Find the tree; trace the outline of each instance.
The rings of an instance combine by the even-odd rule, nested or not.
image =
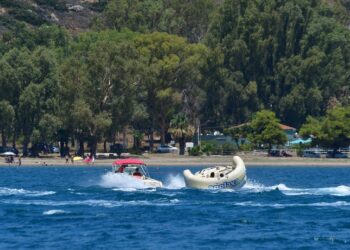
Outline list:
[[[40,142],[51,143],[55,142],[58,137],[58,132],[62,125],[60,118],[52,114],[46,113],[41,118],[39,122],[37,127],[40,134]]]
[[[23,145],[23,155],[27,157],[28,151],[28,144],[30,143],[30,139],[33,132],[40,119],[41,112],[40,105],[40,95],[41,89],[40,85],[31,83],[23,92],[20,97],[19,102],[19,114],[23,136],[24,136]]]
[[[272,109],[283,121],[296,126],[300,126],[308,115],[320,115],[326,112],[329,100],[337,99],[343,106],[348,103],[350,63],[347,59],[350,55],[349,31],[339,18],[337,7],[339,3],[330,5],[327,1],[295,1],[227,0],[220,6],[218,14],[213,18],[206,40],[209,47],[222,54],[223,58],[217,66],[212,65],[206,76],[209,82],[210,92],[220,96],[222,101],[216,104],[214,109],[211,102],[216,101],[215,96],[209,95],[207,105],[210,111],[223,112],[224,115],[213,114],[206,117],[222,117],[238,123],[246,122],[251,113],[262,108]],[[248,96],[243,91],[249,83],[254,83],[257,94]],[[219,119],[217,123],[225,123]],[[213,55],[210,59],[215,62]],[[252,84],[250,90],[254,89]]]
[[[249,141],[254,144],[260,146],[263,144],[268,144],[268,153],[270,154],[273,145],[284,145],[287,141],[287,137],[279,126],[279,121],[273,112],[268,110],[263,110],[256,113],[250,125],[251,129],[251,133],[248,136]]]
[[[13,125],[15,114],[15,112],[13,108],[9,102],[7,101],[0,101],[0,130],[2,137],[2,145],[4,148],[7,144],[7,140],[8,136],[11,132]]]
[[[241,139],[245,139],[252,131],[249,123],[246,123],[244,124],[228,128],[224,130],[224,134],[231,136],[234,140],[238,149],[240,147],[239,143]]]
[[[65,129],[71,137],[78,139],[79,143],[79,154],[84,153],[84,142],[88,142],[90,149],[90,153],[95,155],[98,141],[103,140],[106,148],[106,141],[114,142],[116,133],[125,130],[132,120],[135,104],[135,98],[136,88],[139,84],[140,78],[138,72],[137,60],[135,60],[135,50],[132,45],[134,33],[127,31],[118,32],[114,31],[104,32],[93,32],[82,34],[72,45],[75,49],[71,54],[64,62],[60,70],[62,86],[61,90],[63,111],[72,110],[75,112],[65,112],[61,114],[64,124]],[[87,117],[85,118],[80,116],[81,111]],[[78,122],[76,117],[79,117]]]
[[[8,101],[14,109],[15,114],[13,130],[13,145],[15,148],[17,138],[21,132],[20,102],[20,97],[22,93],[31,82],[36,80],[39,74],[38,68],[34,66],[33,58],[30,54],[29,50],[25,48],[19,49],[15,48],[10,50],[4,54],[0,61],[0,90],[0,99]]]
[[[179,113],[174,116],[170,123],[170,127],[169,132],[174,135],[174,137],[178,139],[179,141],[180,150],[179,153],[180,155],[184,155],[185,151],[185,147],[186,139],[190,138],[194,135],[195,131],[195,128],[189,122],[186,117],[183,113]]]
[[[313,143],[325,147],[333,149],[333,156],[338,149],[342,147],[348,147],[350,143],[350,107],[342,107],[338,106],[333,109],[328,111],[325,117],[317,118],[309,117],[305,123],[300,130],[300,134],[305,137],[313,136]]]
[[[207,48],[201,44],[196,45],[190,44],[184,38],[164,33],[151,33],[153,34],[141,35],[135,39],[135,45],[140,56],[139,59],[143,66],[141,72],[142,77],[140,81],[142,84],[139,91],[145,93],[145,105],[150,118],[150,125],[149,132],[151,135],[158,125],[161,133],[161,139],[164,144],[165,140],[165,135],[168,129],[171,118],[182,109],[181,107],[188,96],[195,96],[195,86],[200,86],[202,79],[202,69],[205,65],[208,54]],[[197,114],[191,114],[192,118],[198,116]]]
[[[197,43],[201,41],[206,36],[211,19],[211,15],[213,14],[217,7],[213,0],[197,0],[193,1],[183,0],[175,0],[171,1],[165,0],[112,0],[108,2],[101,18],[102,20],[97,20],[96,26],[100,26],[100,23],[109,28],[113,28],[119,31],[125,28],[135,31],[146,33],[149,33],[159,31],[186,37],[190,42]]]
[[[77,154],[83,156],[85,151],[84,145],[84,141],[87,140],[89,134],[89,130],[92,125],[93,120],[93,115],[91,110],[85,101],[81,99],[79,99],[74,101],[73,107],[70,113],[71,118],[72,120],[72,124],[73,132],[79,143],[79,148]]]

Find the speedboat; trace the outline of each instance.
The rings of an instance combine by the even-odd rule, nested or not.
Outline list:
[[[145,186],[154,188],[161,187],[163,186],[162,182],[151,178],[147,170],[146,165],[144,162],[138,159],[130,158],[126,159],[121,159],[117,160],[113,163],[112,168],[113,173],[117,174],[121,174],[134,177],[136,179],[142,182]]]
[[[191,188],[202,189],[238,189],[244,185],[246,181],[246,170],[245,165],[242,159],[238,156],[233,156],[233,164],[229,166],[217,166],[204,169],[193,174],[188,169],[183,172],[184,177],[185,181],[187,187]]]

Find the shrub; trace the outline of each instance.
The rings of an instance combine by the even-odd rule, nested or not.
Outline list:
[[[131,148],[127,150],[130,154],[137,155],[142,155],[143,151],[141,148]]]
[[[188,154],[191,156],[198,156],[202,155],[202,152],[199,146],[194,146],[193,148],[189,148],[188,150]]]
[[[230,155],[234,154],[237,150],[237,148],[233,145],[229,143],[224,143],[226,144],[221,145],[222,150],[222,154],[225,155]]]
[[[239,148],[239,150],[244,151],[251,151],[255,148],[254,147],[253,145],[249,143],[244,143],[246,144],[241,144]]]
[[[216,147],[218,146],[214,144],[216,143],[210,142],[203,142],[201,148],[202,152],[207,155],[208,155],[208,156],[214,152]]]

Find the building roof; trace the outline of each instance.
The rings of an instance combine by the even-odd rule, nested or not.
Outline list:
[[[279,124],[279,127],[283,130],[291,130],[296,131],[297,129],[293,127],[287,126],[289,125]],[[237,125],[231,127],[233,128],[239,128],[245,126],[249,126],[250,124],[250,122],[246,122],[248,123],[244,123]]]
[[[287,126],[289,125],[279,124],[279,127],[284,130],[291,130],[296,131],[297,129],[293,127]]]

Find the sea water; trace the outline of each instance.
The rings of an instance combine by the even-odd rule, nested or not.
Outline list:
[[[179,167],[148,167],[153,178],[163,181],[164,188],[148,188],[133,178],[124,178],[110,173],[110,167],[21,167],[1,167],[0,175],[0,249],[237,249],[350,249],[350,168],[264,167],[251,167],[247,168],[248,182],[240,191],[222,190],[195,190],[185,188],[182,172],[185,168]],[[194,172],[200,168],[191,168]]]

